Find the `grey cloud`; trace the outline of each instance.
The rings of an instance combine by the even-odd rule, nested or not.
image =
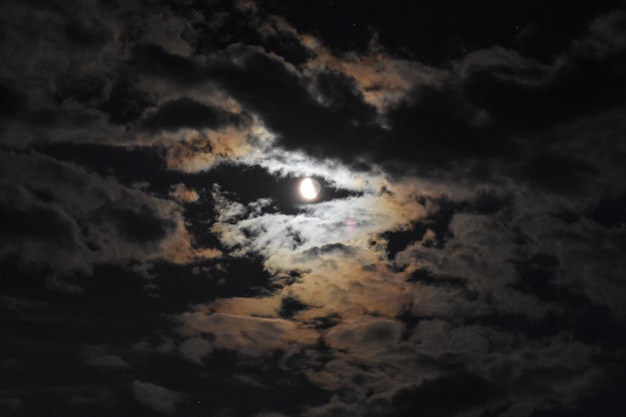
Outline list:
[[[142,44],[135,47],[133,51],[134,58],[141,67],[144,72],[164,77],[183,85],[192,85],[207,80],[208,76],[206,68],[202,65],[188,58],[168,52],[161,46],[153,44]]]
[[[20,236],[27,238],[40,239],[47,241],[52,241],[57,240],[63,242],[67,242],[73,240],[76,231],[73,222],[64,214],[55,210],[51,209],[46,206],[38,205],[30,208],[24,211],[11,208],[6,206],[0,207],[0,216],[2,219],[1,227],[5,238],[10,239],[19,239]]]
[[[185,340],[179,347],[179,349],[183,355],[190,360],[201,365],[203,363],[202,358],[211,353],[212,349],[212,345],[205,339],[201,337],[195,337]]]
[[[326,156],[327,148],[331,143],[337,152],[351,152],[358,155],[371,134],[360,126],[368,126],[375,129],[371,122],[371,117],[375,114],[372,107],[368,113],[356,112],[354,106],[356,102],[359,109],[368,108],[348,78],[338,75],[335,80],[331,75],[326,82],[336,84],[327,88],[335,88],[328,107],[323,106],[314,100],[297,74],[284,63],[257,52],[245,53],[244,65],[240,68],[226,68],[216,73],[216,80],[239,101],[262,116],[265,123],[280,136],[282,144],[288,148],[303,148],[313,155]],[[358,148],[350,140],[358,135],[362,146]]]
[[[318,247],[314,247],[306,250],[302,252],[302,257],[307,258],[314,259],[327,254],[340,253],[344,256],[349,256],[355,253],[354,248],[349,247],[344,244],[338,243],[331,243]]]
[[[351,120],[351,113],[371,115],[350,78],[336,72],[321,72],[317,79],[318,85],[314,91],[327,101],[327,108],[313,100],[299,78],[285,64],[256,53],[249,53],[244,65],[227,75],[216,72],[215,79],[244,104],[260,113],[271,129],[280,134],[283,146],[292,149],[302,149],[314,155],[336,157],[352,162],[356,154],[382,163],[392,170],[396,160],[404,163],[396,173],[417,172],[432,176],[434,171],[456,170],[459,164],[475,179],[496,177],[501,174],[530,181],[536,186],[571,193],[580,189],[579,185],[598,174],[593,163],[586,162],[584,154],[575,159],[556,152],[553,158],[543,156],[546,144],[537,133],[574,120],[581,114],[590,115],[606,112],[618,107],[625,98],[612,86],[624,84],[620,77],[620,48],[605,51],[602,45],[583,48],[576,44],[571,52],[549,66],[539,64],[518,54],[504,50],[485,51],[482,57],[462,68],[441,85],[422,85],[415,88],[408,98],[388,111],[390,131],[380,130],[378,125],[355,119],[352,126],[336,124],[336,116],[341,116],[341,120]],[[269,106],[262,102],[267,95],[265,89],[273,91],[272,101],[284,102],[285,106]],[[284,73],[282,78],[263,80],[267,73]],[[292,131],[296,125],[305,132],[316,132],[316,138],[309,138],[306,133]],[[274,107],[293,110],[293,114],[273,111]],[[541,155],[538,160],[533,151],[537,146]],[[545,164],[553,159],[563,163]],[[547,164],[550,176],[544,173]],[[554,137],[557,142],[567,139]]]
[[[130,364],[119,355],[121,350],[108,345],[92,345],[84,348],[81,356],[85,364],[97,368],[105,370],[116,371],[123,370],[129,368]]]
[[[168,219],[160,217],[150,206],[143,204],[138,207],[126,207],[122,204],[113,204],[98,209],[93,215],[94,223],[98,225],[103,224],[111,224],[114,228],[119,236],[130,242],[140,244],[153,244],[159,242],[175,229],[176,223]]]
[[[415,409],[419,409],[421,415],[432,417],[455,416],[457,411],[471,409],[483,405],[499,394],[501,388],[477,375],[470,372],[460,372],[426,380],[418,386],[411,388],[405,388],[394,394],[388,404],[382,401],[374,401],[371,405],[371,410],[365,414],[369,417],[380,416],[392,416],[397,417],[414,415]]]
[[[520,168],[521,174],[527,178],[530,183],[538,188],[558,193],[567,194],[573,194],[584,190],[590,178],[596,177],[599,172],[597,168],[581,159],[565,157],[555,154],[545,154],[529,156],[528,160]]]
[[[442,286],[447,286],[459,288],[467,288],[467,281],[461,278],[453,277],[442,277],[434,275],[427,269],[417,269],[411,273],[411,275],[408,279],[409,282],[418,282],[425,285]]]
[[[141,124],[143,128],[151,130],[165,129],[168,130],[174,130],[182,128],[189,128],[198,129],[207,128],[218,129],[224,126],[231,125],[242,125],[247,121],[245,116],[231,113],[205,105],[189,98],[182,98],[162,104],[156,111],[149,114],[145,117]]]
[[[314,155],[325,156],[329,145],[358,154],[369,141],[370,133],[365,127],[376,130],[376,125],[372,123],[375,113],[374,108],[365,103],[353,80],[345,75],[335,72],[321,74],[315,81],[324,104],[318,102],[312,97],[300,73],[288,64],[252,48],[231,48],[228,52],[204,64],[188,58],[168,53],[156,45],[144,45],[135,50],[136,59],[142,63],[144,71],[170,80],[181,85],[190,85],[211,82],[217,83],[247,109],[260,115],[266,125],[280,137],[282,145],[293,150],[303,148]],[[350,141],[358,135],[362,143],[360,147]]]
[[[3,138],[3,142],[13,147],[23,147],[25,143],[55,140],[59,141],[119,143],[134,139],[126,135],[119,126],[134,122],[157,100],[158,94],[143,90],[129,51],[138,44],[158,42],[163,50],[182,52],[186,43],[178,36],[163,36],[160,31],[169,30],[175,35],[183,29],[183,19],[174,16],[165,8],[158,7],[144,14],[138,2],[126,2],[122,5],[110,3],[105,5],[86,2],[59,1],[52,3],[35,5],[23,2],[6,2],[2,5],[4,26],[12,29],[5,32],[6,47],[0,53],[7,64],[3,68],[3,80],[13,86],[4,93],[5,108],[9,103],[13,109],[5,109],[11,117],[11,121],[3,120],[7,134]],[[32,29],[36,27],[47,27],[45,32]]]
[[[27,103],[27,100],[25,96],[8,83],[0,83],[0,118],[3,119],[11,118],[17,116]]]
[[[134,380],[131,386],[133,394],[137,400],[155,411],[167,414],[173,414],[176,410],[176,405],[184,399],[185,395],[182,393],[170,390],[162,386],[148,382]]]
[[[102,47],[113,38],[113,34],[101,21],[94,19],[87,21],[74,20],[70,19],[64,26],[64,32],[66,40],[72,45],[88,49],[98,49]]]
[[[304,328],[297,323],[283,319],[275,319],[218,313],[208,315],[202,312],[194,313],[184,313],[180,318],[183,327],[182,332],[189,335],[202,334],[211,334],[215,336],[212,342],[213,348],[218,348],[238,351],[245,356],[258,357],[266,356],[277,350],[288,351],[291,344],[295,350],[301,345],[312,345],[316,343],[317,335],[314,331]]]
[[[32,311],[36,311],[45,308],[46,304],[42,302],[33,301],[26,298],[22,298],[7,296],[0,296],[0,307],[6,311],[20,314],[24,315]]]
[[[180,232],[177,222],[180,218],[175,205],[149,196],[139,191],[128,189],[115,181],[89,173],[71,164],[66,164],[37,153],[23,154],[4,151],[0,157],[3,162],[3,179],[0,183],[0,200],[4,226],[1,231],[5,238],[0,250],[4,256],[11,255],[17,256],[23,263],[35,266],[53,266],[56,272],[89,270],[94,263],[146,258],[160,252],[159,245]]]
[[[86,363],[92,366],[105,368],[116,369],[123,369],[128,367],[128,363],[118,356],[114,355],[104,355],[100,356],[96,355],[86,357]]]
[[[618,108],[625,98],[612,88],[623,84],[619,50],[596,56],[588,52],[574,49],[573,53],[556,62],[550,70],[537,66],[537,74],[529,81],[523,75],[500,77],[495,66],[489,64],[487,51],[480,61],[480,65],[469,66],[467,73],[451,79],[444,87],[423,87],[415,90],[411,101],[405,102],[389,112],[389,119],[393,129],[379,157],[381,160],[398,158],[408,163],[426,167],[421,172],[425,173],[432,169],[450,169],[456,163],[468,164],[474,177],[482,177],[481,165],[487,164],[497,171],[501,162],[508,164],[523,158],[518,172],[503,171],[505,175],[526,178],[536,185],[554,189],[562,182],[560,189],[570,192],[577,190],[577,185],[596,174],[594,166],[585,161],[587,155],[580,155],[581,161],[564,155],[557,150],[552,158],[546,150],[551,144],[569,141],[569,137],[553,135],[550,142],[538,134],[564,123],[574,122],[580,116],[588,117]],[[517,61],[508,61],[504,66],[510,73],[522,68]],[[538,160],[534,152],[541,155]]]
[[[150,94],[139,88],[138,82],[133,75],[122,72],[117,78],[111,81],[110,91],[97,103],[97,108],[108,115],[108,122],[118,125],[124,125],[138,120],[145,110],[153,104],[155,99]],[[72,84],[77,80],[71,80]],[[82,80],[77,81],[82,83]]]
[[[400,338],[402,326],[399,322],[388,320],[372,320],[374,321],[354,324],[349,323],[341,324],[332,328],[326,338],[328,344],[337,349],[345,349],[349,351],[354,350],[355,356],[361,354],[367,357],[376,353],[379,348],[386,348],[394,345]]]
[[[4,397],[4,398],[0,397],[0,410],[2,410],[8,414],[9,412],[14,413],[18,411],[22,406],[22,401],[17,398],[8,398]]]
[[[535,253],[539,256],[555,259],[556,263],[547,269],[548,276],[554,280],[540,283],[540,285],[555,285],[554,291],[561,286],[573,289],[575,293],[581,293],[600,305],[608,306],[615,315],[621,317],[625,312],[620,301],[624,295],[624,290],[621,286],[619,277],[623,275],[624,265],[620,258],[625,244],[624,232],[619,228],[605,228],[584,218],[569,224],[550,217],[543,217],[528,223],[526,230],[529,237],[536,240]]]

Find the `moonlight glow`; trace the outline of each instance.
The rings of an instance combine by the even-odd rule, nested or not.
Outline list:
[[[308,200],[312,200],[316,198],[319,193],[321,188],[319,182],[309,177],[302,179],[300,186],[300,193],[304,199]]]

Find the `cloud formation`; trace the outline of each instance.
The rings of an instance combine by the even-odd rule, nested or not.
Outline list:
[[[0,9],[0,320],[7,331],[0,368],[7,382],[0,383],[0,413],[21,416],[40,415],[49,409],[93,415],[366,416],[480,416],[610,415],[623,406],[626,270],[622,255],[626,249],[624,159],[625,14],[619,4],[581,5],[566,28],[547,27],[530,5],[509,28],[484,39],[497,7],[489,4],[481,16],[463,5],[445,12],[465,38],[443,35],[450,48],[431,53],[398,23],[413,18],[407,27],[433,28],[439,6],[420,4],[389,7],[396,23],[360,4],[345,21],[344,5],[314,3],[330,20],[313,19],[275,1],[166,1],[149,8],[142,2],[55,2],[4,2]],[[323,187],[317,200],[307,202],[297,195],[298,180],[312,175]],[[468,33],[466,19],[482,23]]]
[[[184,395],[181,393],[169,390],[166,388],[152,383],[135,380],[132,384],[133,395],[142,403],[156,411],[168,414],[173,414],[175,411],[176,403],[183,399]]]

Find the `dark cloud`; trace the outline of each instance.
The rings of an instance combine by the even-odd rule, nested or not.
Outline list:
[[[314,102],[299,79],[281,63],[259,54],[248,54],[244,67],[210,79],[218,80],[233,96],[261,114],[270,127],[280,135],[283,145],[289,148],[303,149],[315,155],[338,157],[351,163],[358,155],[392,166],[395,161],[404,162],[401,169],[424,173],[468,165],[478,178],[497,174],[483,165],[491,162],[510,164],[521,155],[528,154],[528,160],[518,172],[532,180],[535,176],[533,148],[546,146],[533,136],[538,130],[550,128],[583,115],[588,116],[620,105],[625,100],[618,87],[624,83],[620,76],[623,49],[619,48],[605,52],[601,45],[591,44],[587,47],[579,46],[551,69],[512,53],[509,60],[499,64],[488,62],[495,57],[496,51],[486,51],[480,64],[468,67],[468,74],[440,86],[420,86],[405,101],[390,109],[388,119],[392,132],[385,132],[372,123],[374,109],[365,102],[353,82],[345,75],[330,71],[320,73],[313,84],[322,101]],[[574,189],[576,180],[569,177],[569,167],[556,170],[555,183],[562,180]],[[520,134],[529,135],[522,140],[516,139]],[[270,96],[272,103],[261,101]],[[546,189],[555,189],[549,184],[545,184]]]
[[[340,243],[331,244],[325,245],[321,247],[315,247],[308,249],[302,253],[304,257],[311,258],[318,258],[321,256],[334,253],[340,253],[346,256],[354,255],[355,249]]]
[[[8,118],[15,117],[26,104],[27,102],[26,98],[18,91],[8,83],[0,83],[0,117],[5,119]]]
[[[530,294],[548,302],[560,305],[567,314],[551,314],[539,323],[534,323],[535,330],[551,332],[555,334],[567,328],[578,339],[587,342],[612,345],[625,337],[625,333],[619,329],[619,324],[612,318],[609,310],[604,306],[594,302],[584,295],[565,287],[559,286],[555,281],[555,274],[558,269],[559,260],[555,257],[543,255],[535,255],[529,259],[516,264],[519,277],[518,281],[512,284],[512,287],[525,293]],[[512,323],[512,318],[502,318],[497,320],[503,325]],[[514,326],[519,329],[528,328],[527,325]]]
[[[249,45],[259,46],[269,53],[273,53],[296,65],[304,63],[312,54],[302,45],[294,32],[282,21],[280,17],[271,15],[255,5],[251,7],[244,2],[233,8],[231,2],[215,1],[211,2],[189,2],[192,4],[172,4],[172,10],[191,23],[192,29],[182,34],[198,54],[208,54],[238,43]]]
[[[97,216],[101,216],[106,221],[111,223],[122,237],[130,241],[142,244],[153,242],[158,242],[162,239],[175,228],[175,223],[168,219],[159,218],[148,206],[142,205],[138,210],[125,208],[115,208],[105,209],[99,212]]]
[[[588,181],[593,181],[594,177],[598,174],[597,168],[582,160],[564,157],[560,155],[543,153],[543,154],[530,157],[520,170],[521,174],[534,186],[554,192],[569,194],[583,191]]]
[[[322,86],[322,93],[328,96],[329,102],[327,106],[315,101],[300,78],[281,62],[260,53],[243,51],[245,59],[243,68],[225,68],[215,71],[215,79],[231,94],[238,100],[254,111],[260,114],[267,125],[280,136],[281,144],[288,148],[301,148],[314,155],[327,156],[331,148],[340,155],[349,153],[353,156],[360,154],[369,142],[370,133],[362,127],[368,125],[373,128],[371,117],[375,114],[374,109],[365,104],[349,79],[338,74],[323,76],[320,82]],[[360,135],[360,146],[350,139]]]
[[[157,384],[135,380],[132,384],[132,389],[135,396],[140,402],[158,412],[166,414],[173,414],[176,409],[177,403],[182,401],[185,397],[182,393],[170,390]]]
[[[72,20],[67,23],[65,27],[65,33],[67,41],[82,48],[96,49],[100,48],[110,41],[113,35],[103,24],[103,23],[96,20],[87,22],[82,22],[78,20]]]
[[[218,129],[224,126],[231,125],[242,125],[246,120],[245,116],[233,114],[210,106],[205,105],[189,98],[181,98],[176,100],[164,103],[154,112],[147,115],[144,119],[141,124],[143,128],[151,130],[157,130],[161,129],[170,130],[174,130],[182,128],[200,129],[205,128]]]
[[[183,85],[192,85],[207,80],[207,70],[200,64],[195,62],[188,58],[168,52],[163,47],[153,44],[142,44],[135,47],[133,51],[133,57],[140,69],[144,72],[152,75],[161,76]]]
[[[429,270],[425,269],[420,269],[413,272],[408,280],[410,282],[418,282],[424,285],[441,286],[446,286],[459,288],[463,289],[467,287],[467,282],[461,278],[449,277],[438,277],[433,275]]]
[[[581,53],[576,53],[566,58],[565,62],[555,67],[551,73],[540,74],[529,81],[517,75],[505,77],[499,76],[492,67],[479,68],[472,71],[465,81],[465,93],[470,102],[488,111],[497,122],[521,132],[531,132],[551,127],[557,124],[583,115],[587,117],[612,107],[621,106],[625,98],[618,86],[625,84],[623,67],[623,49],[603,56],[586,56]],[[515,67],[506,69],[514,71]]]
[[[373,416],[379,415],[406,416],[413,415],[415,410],[419,409],[421,414],[428,416],[454,416],[458,410],[479,406],[486,403],[498,394],[499,388],[494,384],[490,383],[479,376],[466,371],[459,372],[429,380],[424,380],[418,387],[402,389],[391,400],[391,411],[387,410],[380,414],[375,412],[367,414]]]
[[[427,245],[442,246],[445,238],[449,234],[448,225],[453,213],[452,210],[444,209],[431,216],[439,219],[433,221],[429,220],[415,224],[407,230],[384,232],[383,237],[387,243],[387,251],[389,259],[393,260],[398,252],[404,250],[412,243],[422,240],[428,231],[436,228],[438,229],[437,238]],[[444,220],[438,224],[437,220]],[[437,225],[442,227],[437,228]]]
[[[156,294],[168,294],[168,297],[160,297],[160,308],[165,312],[171,313],[184,311],[191,304],[201,303],[221,298],[240,297],[253,297],[268,293],[275,287],[272,275],[265,271],[260,259],[251,258],[237,258],[215,261],[204,261],[194,264],[178,266],[167,263],[157,263],[151,272],[155,286]],[[179,277],[186,277],[182,286]]]
[[[136,82],[130,75],[122,73],[115,81],[112,86],[107,98],[99,104],[99,109],[109,115],[109,120],[111,123],[123,125],[137,120],[147,108],[153,105],[153,99],[145,92],[137,88]]]
[[[335,326],[339,324],[341,320],[340,316],[337,314],[333,314],[321,317],[317,317],[313,320],[313,324],[316,329],[324,330]]]
[[[71,221],[58,212],[53,210],[46,206],[35,206],[31,207],[25,211],[17,210],[11,207],[0,206],[0,230],[5,239],[14,239],[22,237],[40,239],[51,241],[57,240],[63,242],[71,241],[73,237],[72,234],[73,229]]]
[[[626,223],[626,196],[614,199],[605,198],[598,202],[594,207],[590,209],[589,216],[590,218],[606,227],[614,227]]]
[[[162,200],[155,199],[138,191],[125,188],[117,182],[85,171],[72,164],[64,163],[34,152],[28,154],[11,152],[4,152],[1,157],[4,163],[3,171],[7,174],[0,185],[0,197],[3,214],[3,239],[0,248],[2,254],[16,256],[26,264],[54,268],[60,273],[90,268],[96,262],[130,259],[140,260],[157,249],[163,242],[179,233],[178,215],[174,206]]]
[[[292,297],[285,297],[281,299],[281,303],[278,312],[279,316],[287,319],[291,318],[300,311],[306,309],[307,307],[306,305],[296,298]]]
[[[182,175],[175,173],[164,172],[163,150],[156,147],[116,147],[100,144],[53,143],[37,149],[43,154],[54,158],[60,161],[73,162],[79,164],[87,169],[104,177],[113,175],[123,184],[127,186],[141,182],[148,182],[157,195],[166,195],[171,182],[181,181]],[[112,167],[109,161],[113,158],[117,163]]]
[[[106,81],[104,78],[92,76],[77,77],[72,75],[67,76],[61,76],[56,79],[57,89],[56,99],[60,101],[68,99],[73,99],[79,102],[88,104],[95,101],[99,100],[102,96],[106,87]]]
[[[416,91],[413,102],[403,103],[390,112],[389,118],[393,131],[379,143],[380,153],[376,155],[379,161],[398,159],[408,165],[413,166],[425,173],[434,169],[451,169],[453,164],[479,160],[484,161],[492,158],[505,159],[512,156],[517,150],[514,143],[503,139],[504,132],[488,123],[481,126],[472,121],[473,108],[464,109],[466,104],[455,90],[426,88],[422,91]]]
[[[290,149],[302,149],[316,156],[339,158],[356,166],[355,156],[379,162],[398,173],[419,171],[424,174],[466,166],[474,177],[487,178],[502,174],[526,176],[530,181],[547,176],[536,172],[543,163],[535,160],[533,147],[545,147],[533,136],[538,130],[549,128],[584,114],[588,117],[619,105],[624,99],[615,86],[624,84],[620,77],[620,48],[605,53],[600,46],[592,44],[587,49],[580,46],[551,70],[509,52],[511,59],[500,64],[490,63],[496,56],[496,50],[484,51],[484,60],[467,68],[467,75],[440,86],[420,86],[404,101],[390,109],[387,118],[392,130],[387,132],[375,123],[375,109],[365,101],[353,79],[335,71],[321,71],[311,82],[320,101],[313,100],[304,80],[282,62],[264,54],[245,49],[239,51],[245,58],[236,67],[224,60],[228,55],[209,65],[170,53],[155,45],[143,45],[135,54],[144,71],[161,75],[183,85],[215,81],[253,112],[260,114],[267,125],[278,134],[282,145]],[[574,164],[563,164],[554,167],[554,183],[565,183],[563,189],[574,191],[578,188]],[[199,127],[193,113],[210,125],[218,116],[198,107],[176,123]],[[510,165],[520,156],[529,155],[517,172],[499,172],[501,164]],[[159,120],[164,124],[173,114],[173,102],[160,110],[170,116]],[[555,190],[555,185],[538,184],[549,190]],[[402,167],[393,166],[398,161],[403,163]],[[521,134],[530,136],[513,139]],[[497,171],[486,167],[490,163]]]
[[[449,226],[455,214],[463,213],[484,214],[495,214],[502,210],[509,210],[513,204],[512,197],[508,195],[500,195],[489,190],[479,190],[474,198],[468,201],[456,201],[445,198],[434,200],[426,198],[421,199],[421,204],[432,207],[427,216],[413,223],[406,230],[388,231],[382,234],[387,243],[387,252],[389,259],[393,260],[397,253],[405,249],[413,243],[424,240],[423,245],[427,247],[443,248],[447,240],[453,236]]]
[[[285,17],[303,32],[314,32],[325,42],[341,51],[366,50],[372,36],[372,31],[376,31],[382,43],[395,52],[406,54],[419,61],[440,64],[455,58],[468,51],[489,47],[495,44],[520,48],[525,52],[541,59],[549,60],[569,46],[571,38],[585,34],[590,16],[610,12],[617,3],[612,1],[600,1],[593,4],[578,0],[571,4],[569,14],[563,11],[558,1],[543,2],[539,7],[508,1],[504,2],[490,1],[484,4],[479,14],[471,6],[464,4],[446,5],[435,2],[405,3],[381,12],[383,5],[376,1],[366,4],[355,1],[332,2],[321,5],[314,2],[307,2],[297,6],[287,3],[268,1],[263,3]],[[526,26],[533,29],[521,43],[520,33]],[[556,26],[552,18],[556,15],[567,16]]]

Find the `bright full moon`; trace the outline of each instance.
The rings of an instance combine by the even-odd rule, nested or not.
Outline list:
[[[315,199],[318,195],[320,191],[321,187],[319,182],[309,177],[302,179],[300,186],[300,192],[303,198],[307,200],[311,200]]]

